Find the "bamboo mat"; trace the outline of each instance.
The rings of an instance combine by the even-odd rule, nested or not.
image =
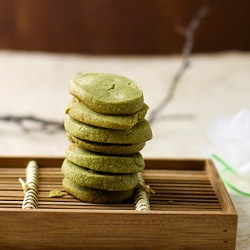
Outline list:
[[[143,171],[143,176],[145,181],[155,192],[155,194],[151,194],[150,200],[151,210],[166,211],[222,211],[222,209],[211,184],[208,176],[205,170],[165,170],[147,169]],[[62,182],[63,176],[59,168],[43,167],[39,169],[40,183],[38,197],[38,204],[37,209],[87,209],[130,210],[134,210],[135,208],[132,200],[117,204],[95,204],[83,202],[66,193],[62,187]],[[21,178],[25,180],[25,168],[10,168],[0,167],[0,208],[12,208],[21,209],[24,196],[24,193],[18,179]],[[58,190],[62,191],[64,195],[62,197],[54,198],[49,198],[49,192],[52,190]]]

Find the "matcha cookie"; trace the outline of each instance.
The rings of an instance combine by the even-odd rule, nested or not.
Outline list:
[[[145,103],[143,106],[139,111],[131,115],[105,115],[97,112],[89,108],[88,106],[81,102],[76,98],[72,98],[68,105],[66,109],[66,114],[67,114],[74,119],[81,122],[99,127],[114,129],[122,130],[126,130],[130,129],[136,124],[142,120],[143,120],[148,110],[148,107]]]
[[[81,139],[74,136],[68,133],[67,134],[68,140],[73,143],[74,143],[80,147],[91,151],[98,152],[105,154],[122,155],[128,155],[133,154],[142,150],[144,147],[146,143],[144,142],[136,144],[115,144],[103,143],[93,142]]]
[[[65,115],[64,124],[66,131],[74,136],[85,140],[104,143],[127,144],[135,144],[147,141],[152,138],[152,132],[148,122],[145,119],[139,123],[138,123],[129,130],[119,130],[109,129],[97,127],[83,123],[73,119],[69,115]]]
[[[66,178],[75,183],[84,186],[92,188],[105,190],[110,191],[123,191],[130,190],[135,188],[138,182],[138,174],[118,174],[99,172],[87,169],[88,168],[81,167],[73,163],[66,159],[65,159],[62,165],[62,172]]]
[[[100,153],[96,153],[79,147],[75,144],[71,144],[66,151],[66,158],[77,165],[97,171],[112,173],[122,173],[127,174],[140,172],[144,169],[145,165],[144,160],[141,154],[139,153],[134,154],[126,156],[104,155]]]
[[[82,186],[72,182],[66,178],[64,178],[63,181],[63,187],[67,192],[71,194],[75,197],[83,201],[91,203],[100,203],[98,204],[105,203],[118,203],[128,199],[132,197],[134,192],[134,189],[125,191],[108,191],[97,189],[90,188]]]
[[[131,114],[135,113],[141,109],[144,102],[143,93],[141,89],[137,83],[132,80],[122,76],[114,74],[96,73],[89,73],[87,74],[83,74],[76,77],[71,80],[69,92],[78,99],[86,105],[92,109],[99,113],[106,114],[120,115],[125,114]]]

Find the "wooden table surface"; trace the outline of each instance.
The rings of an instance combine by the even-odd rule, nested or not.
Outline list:
[[[18,52],[1,50],[0,55],[0,72],[1,78],[0,91],[1,95],[0,106],[0,117],[7,116],[25,116],[32,115],[38,118],[56,121],[62,123],[65,108],[71,97],[68,92],[70,79],[81,73],[94,72],[102,72],[122,74],[138,82],[143,89],[145,101],[150,107],[147,117],[166,95],[169,86],[174,75],[181,65],[182,61],[179,56],[92,56],[76,54],[61,54],[30,52]],[[192,55],[191,65],[185,73],[178,85],[173,100],[160,112],[165,118],[159,120],[152,124],[152,128],[154,136],[152,140],[148,142],[142,153],[145,158],[211,158],[211,154],[216,152],[216,148],[209,140],[207,134],[207,128],[216,119],[223,116],[232,116],[243,108],[250,109],[249,95],[250,91],[250,53],[230,52],[223,53]],[[59,129],[54,133],[47,132],[32,122],[25,121],[23,125],[30,128],[36,126],[37,130],[26,133],[19,124],[12,122],[0,121],[0,136],[1,140],[0,151],[1,156],[64,156],[65,150],[69,143],[63,129]],[[250,249],[250,199],[228,189],[239,216],[236,250]]]

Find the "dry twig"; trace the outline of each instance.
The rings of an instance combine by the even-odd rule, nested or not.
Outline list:
[[[0,121],[4,121],[11,122],[15,123],[21,126],[24,131],[27,132],[38,130],[42,130],[51,133],[56,132],[59,130],[64,130],[64,127],[63,122],[60,122],[48,120],[41,118],[40,118],[33,116],[15,116],[7,115],[5,116],[0,116]]]
[[[187,28],[185,33],[185,37],[186,37],[182,53],[183,61],[182,65],[181,66],[174,76],[170,85],[168,92],[166,96],[158,106],[157,108],[152,111],[150,115],[148,120],[151,125],[156,119],[160,111],[173,99],[176,88],[181,78],[188,67],[189,67],[190,63],[190,58],[192,50],[194,43],[194,38],[195,32],[198,27],[203,19],[207,16],[215,2],[220,1],[218,0],[207,0],[194,16],[191,20]]]

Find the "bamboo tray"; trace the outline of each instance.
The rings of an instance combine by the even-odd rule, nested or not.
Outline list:
[[[63,178],[60,169],[63,158],[30,158],[26,157],[18,158],[0,157],[0,249],[144,249],[207,249],[235,249],[237,222],[237,214],[233,204],[217,172],[210,160],[145,159],[146,167],[143,173],[144,180],[157,192],[150,197],[151,211],[136,211],[131,201],[118,204],[93,204],[82,202],[67,194],[59,198],[48,198],[49,191],[54,189],[63,191],[61,183]],[[24,194],[17,178],[25,178],[25,168],[29,160],[36,160],[40,170],[40,183],[37,209],[21,210]]]

